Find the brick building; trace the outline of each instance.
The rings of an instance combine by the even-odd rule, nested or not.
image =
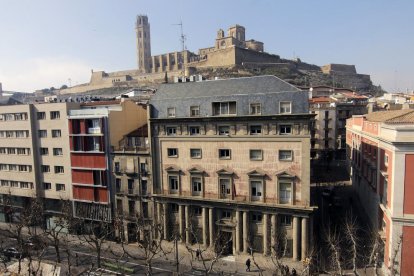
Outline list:
[[[347,152],[352,179],[353,186],[364,208],[366,214],[374,229],[378,229],[384,242],[384,259],[385,269],[391,267],[396,250],[397,254],[394,264],[399,270],[400,275],[412,275],[414,271],[412,263],[414,256],[414,144],[414,110],[396,110],[394,111],[380,111],[361,116],[355,116],[347,120],[346,133]],[[402,241],[401,246],[397,245]]]

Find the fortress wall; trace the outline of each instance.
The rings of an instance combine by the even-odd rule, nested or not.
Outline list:
[[[196,67],[196,68],[211,67],[226,67],[233,66],[236,64],[235,55],[235,51],[236,47],[232,46],[234,47],[231,47],[215,51],[207,54],[207,59],[198,62],[194,62],[187,64],[187,66]]]
[[[351,74],[355,74],[357,73],[356,70],[355,65],[337,64],[329,64],[321,67],[322,71],[326,74],[330,74],[332,72],[330,71],[338,72],[342,72]]]
[[[236,60],[235,64],[240,65],[244,62],[263,63],[280,63],[281,61],[280,57],[278,55],[274,55],[266,53],[254,51],[252,50],[239,48],[235,48]]]

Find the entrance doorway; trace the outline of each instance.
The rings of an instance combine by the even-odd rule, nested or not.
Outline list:
[[[218,246],[216,249],[217,252],[223,252],[222,255],[225,256],[229,255],[233,255],[233,237],[232,232],[222,231],[220,231],[219,239]]]

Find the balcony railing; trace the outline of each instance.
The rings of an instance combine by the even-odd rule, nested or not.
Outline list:
[[[88,134],[101,134],[101,128],[99,127],[90,127],[92,128],[88,128]]]
[[[116,147],[112,147],[113,151],[131,152],[133,152],[148,151],[149,149],[149,147],[143,146],[121,146],[123,147],[118,146]]]

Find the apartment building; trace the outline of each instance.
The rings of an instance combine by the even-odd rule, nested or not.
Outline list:
[[[17,210],[14,215],[18,217],[19,209],[25,208],[31,199],[37,197],[43,198],[45,211],[49,213],[45,219],[46,225],[53,223],[53,216],[60,208],[61,200],[71,199],[70,149],[69,147],[67,115],[70,109],[79,107],[78,103],[56,103],[54,104],[35,104],[4,106],[0,107],[0,190],[2,202],[5,206],[11,203]],[[8,222],[14,219],[7,216],[4,208],[0,213],[0,220]]]
[[[142,107],[131,101],[119,101],[95,102],[82,104],[80,108],[75,110],[70,110],[68,116],[72,183],[71,181],[74,206],[74,215],[83,218],[100,221],[112,222],[113,217],[111,204],[114,202],[114,194],[111,183],[113,183],[112,171],[113,167],[111,155],[112,149],[118,146],[121,139],[128,133],[145,124],[147,120],[146,114],[146,110]]]
[[[359,197],[365,212],[373,227],[379,231],[384,242],[384,264],[388,274],[391,266],[397,269],[399,275],[412,275],[414,271],[412,263],[414,256],[414,165],[414,110],[405,110],[383,111],[371,113],[361,116],[355,116],[347,120],[346,131],[347,152],[354,189]]]
[[[311,113],[315,115],[312,125],[311,132],[311,156],[313,159],[334,160],[332,159],[342,160],[346,160],[346,120],[354,115],[361,115],[367,113],[368,97],[349,92],[335,93],[331,91],[332,95],[326,96],[314,97],[309,100],[309,108]]]
[[[150,148],[148,130],[148,125],[146,124],[124,136],[117,146],[113,148],[112,157],[114,166],[113,175],[114,182],[113,191],[115,191],[115,198],[114,207],[116,216],[122,218],[123,224],[115,234],[125,242],[132,242],[137,240],[137,220],[144,219],[149,220],[153,218],[152,206],[150,197],[152,193],[151,162]]]
[[[312,227],[312,214],[314,207],[310,206],[309,178],[310,154],[310,134],[309,127],[311,116],[308,107],[308,94],[273,76],[254,77],[209,81],[168,84],[162,85],[150,101],[150,123],[153,165],[153,196],[156,219],[163,223],[164,235],[168,240],[178,238],[185,243],[201,243],[205,246],[223,245],[227,254],[246,254],[252,250],[268,255],[282,234],[287,241],[287,255],[295,259],[306,257],[310,244],[310,235]]]

